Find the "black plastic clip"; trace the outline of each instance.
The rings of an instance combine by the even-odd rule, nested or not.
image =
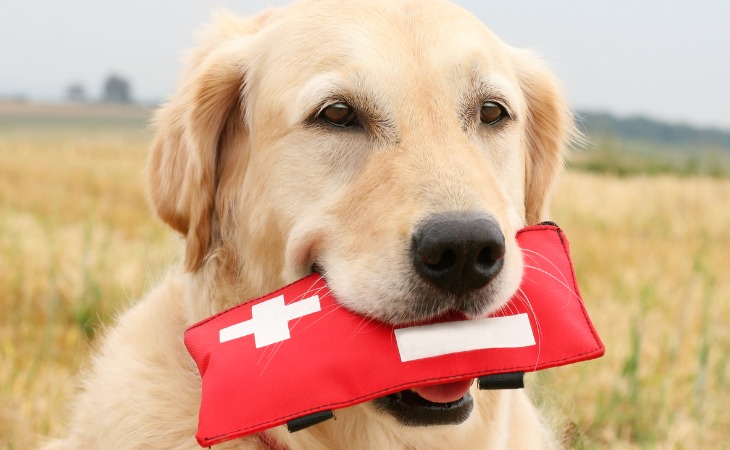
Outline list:
[[[506,373],[483,376],[478,378],[478,388],[481,390],[515,389],[520,389],[524,388],[524,372],[516,372],[512,373]]]
[[[323,411],[314,413],[288,421],[286,425],[289,432],[293,433],[334,418],[334,414],[332,410]]]

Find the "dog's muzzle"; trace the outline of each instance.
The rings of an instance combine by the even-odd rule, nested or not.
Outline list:
[[[414,427],[418,426],[451,425],[463,423],[469,416],[474,406],[474,402],[469,390],[473,380],[462,381],[418,388],[403,391],[374,400],[374,404],[378,410],[390,414],[402,425]]]

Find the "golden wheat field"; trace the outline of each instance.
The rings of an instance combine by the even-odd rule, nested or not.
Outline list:
[[[616,178],[573,171],[565,175],[556,191],[552,217],[567,232],[586,305],[608,349],[603,359],[546,371],[527,379],[533,394],[565,432],[568,445],[574,448],[630,448],[707,449],[730,448],[730,180],[665,176]],[[0,449],[29,449],[37,447],[44,436],[62,434],[75,386],[74,375],[85,366],[97,340],[117,314],[173,267],[179,256],[179,239],[154,218],[145,201],[143,167],[151,132],[145,128],[148,111],[109,111],[99,107],[92,112],[0,109]]]

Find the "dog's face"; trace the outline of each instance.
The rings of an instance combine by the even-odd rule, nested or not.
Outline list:
[[[249,290],[237,297],[219,296],[210,307],[199,308],[203,315],[268,291],[316,270],[321,272],[343,306],[371,318],[395,324],[418,321],[452,311],[474,318],[500,309],[517,290],[522,274],[522,258],[514,238],[517,228],[540,220],[572,121],[552,76],[529,54],[507,47],[469,14],[449,3],[438,1],[349,1],[311,0],[270,12],[250,21],[221,16],[195,54],[179,90],[158,116],[159,133],[151,157],[152,200],[162,218],[187,237],[186,265],[192,273],[207,273],[218,291],[234,291],[239,283]],[[455,423],[465,419],[466,410],[451,406],[423,419],[413,407],[400,412],[384,407],[402,421],[416,424]]]

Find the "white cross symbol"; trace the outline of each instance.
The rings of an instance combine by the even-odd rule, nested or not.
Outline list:
[[[315,295],[288,305],[284,305],[284,295],[279,296],[255,305],[251,308],[252,319],[221,329],[219,333],[220,343],[250,335],[254,336],[256,348],[259,348],[286,340],[290,338],[289,321],[321,311],[319,297]]]

